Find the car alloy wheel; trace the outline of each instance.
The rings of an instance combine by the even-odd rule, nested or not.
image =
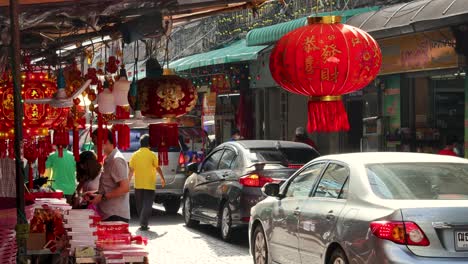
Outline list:
[[[191,199],[189,195],[187,193],[186,196],[184,198],[184,206],[183,211],[184,221],[187,227],[192,227],[198,224],[199,222],[192,219],[191,211],[192,209]]]
[[[331,264],[348,264],[348,262],[345,254],[341,248],[336,248],[333,252],[328,263]]]
[[[254,259],[254,263],[257,264],[267,264],[268,258],[268,250],[267,248],[265,236],[263,230],[260,225],[255,229],[254,246],[253,244]]]
[[[221,233],[223,240],[228,241],[230,241],[232,233],[232,223],[231,210],[230,210],[228,202],[226,202],[223,208],[221,220]]]

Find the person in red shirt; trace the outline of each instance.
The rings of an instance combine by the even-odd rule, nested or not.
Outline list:
[[[314,141],[308,137],[306,133],[305,134],[305,129],[302,127],[297,127],[295,133],[295,137],[293,141],[298,142],[304,143],[312,147],[317,150],[317,147]]]
[[[447,143],[444,149],[440,150],[438,154],[440,155],[457,156],[458,156],[454,151],[455,141],[449,141],[451,142]]]

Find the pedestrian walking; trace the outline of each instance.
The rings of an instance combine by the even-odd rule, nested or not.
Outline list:
[[[73,153],[64,148],[61,156],[60,157],[58,150],[50,154],[46,161],[46,170],[44,176],[48,177],[52,181],[51,185],[53,189],[62,191],[67,201],[67,203],[71,204],[76,187],[76,165]]]
[[[156,183],[156,173],[161,177],[161,182],[163,189],[165,186],[165,179],[162,171],[160,167],[157,155],[150,150],[149,141],[149,135],[146,134],[140,137],[140,149],[133,154],[129,162],[129,179],[135,176],[135,198],[137,213],[139,217],[140,226],[140,230],[144,231],[149,230],[148,222],[152,212],[152,207],[155,195]]]
[[[293,141],[298,142],[304,143],[312,147],[317,150],[317,147],[314,141],[308,137],[305,131],[304,127],[297,127],[295,131],[295,136]]]
[[[98,192],[90,191],[86,193],[86,199],[96,206],[99,213],[104,221],[122,221],[128,223],[130,218],[129,197],[129,189],[128,166],[123,155],[116,147],[114,135],[109,129],[104,132],[105,136],[102,147],[103,151],[106,156],[100,178]],[[95,146],[97,145],[97,130],[93,132],[92,140]]]

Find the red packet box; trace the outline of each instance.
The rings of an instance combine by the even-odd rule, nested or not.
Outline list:
[[[129,224],[125,222],[118,221],[115,221],[111,222],[101,222],[101,223],[97,225],[97,232],[98,236],[112,234],[128,234],[129,232]]]

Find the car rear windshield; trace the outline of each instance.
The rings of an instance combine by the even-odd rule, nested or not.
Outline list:
[[[446,163],[392,163],[390,164],[374,164],[366,166],[368,179],[373,192],[379,197],[383,199],[425,200],[468,200],[468,164]]]
[[[278,149],[274,148],[264,148],[262,149],[250,149],[251,161],[255,163],[256,162],[277,162],[286,165],[298,164],[299,165],[305,164],[320,155],[312,149],[302,148],[282,148]]]

